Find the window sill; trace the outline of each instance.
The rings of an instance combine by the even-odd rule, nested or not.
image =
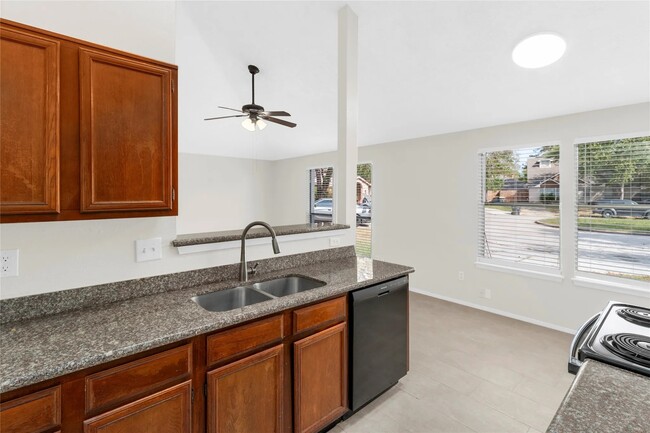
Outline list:
[[[612,280],[589,276],[578,275],[571,279],[575,285],[605,291],[650,298],[650,284],[640,281],[632,281],[628,282],[624,280]]]
[[[491,270],[529,277],[532,277],[551,281],[560,282],[564,279],[560,271],[546,270],[540,270],[515,266],[507,264],[488,262],[479,260],[474,263],[478,268]]]

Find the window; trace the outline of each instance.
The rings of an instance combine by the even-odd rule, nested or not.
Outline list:
[[[575,216],[577,229],[576,234],[577,257],[576,264],[577,271],[645,281],[650,281],[650,209],[650,137],[634,138],[576,144],[577,155],[576,206]]]
[[[560,269],[560,221],[559,208],[560,200],[559,145],[545,145],[541,146],[494,151],[480,153],[481,171],[481,183],[479,209],[479,261],[544,271]]]
[[[364,257],[371,257],[372,249],[372,164],[367,163],[357,165],[356,192],[356,244],[355,244],[357,256]]]
[[[333,222],[333,167],[309,169],[309,176],[309,223]]]

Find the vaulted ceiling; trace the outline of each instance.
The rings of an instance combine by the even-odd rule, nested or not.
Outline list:
[[[367,145],[650,101],[650,1],[528,1],[348,2],[359,18],[359,146]],[[179,100],[179,143],[181,152],[276,160],[337,149],[337,13],[345,2],[199,2],[185,1],[176,3],[176,60],[180,67]],[[251,133],[243,129],[238,118],[206,122],[202,118],[230,114],[217,108],[218,104],[238,108],[250,101],[250,77],[246,65],[255,64],[262,70],[256,77],[256,102],[271,110],[287,110],[299,127],[292,129],[270,124],[264,131]],[[547,30],[561,35],[567,40],[567,52],[559,62],[539,70],[521,69],[511,61],[511,50],[524,36]]]

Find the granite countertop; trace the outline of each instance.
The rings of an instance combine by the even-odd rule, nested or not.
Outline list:
[[[203,244],[224,242],[241,240],[243,229],[180,235],[170,244],[175,247],[182,247]],[[320,222],[322,223],[304,224],[299,224],[279,226],[273,226],[277,236],[291,235],[316,232],[349,229],[349,225]],[[262,227],[253,227],[247,234],[247,239],[270,237],[268,230]]]
[[[249,282],[261,281],[289,275],[304,275],[327,283],[322,287],[226,312],[207,312],[190,299],[194,296],[240,285],[235,279],[181,289],[169,288],[164,292],[117,301],[103,305],[11,322],[3,324],[0,339],[2,354],[0,358],[0,392],[5,392],[174,342],[346,292],[414,272],[414,268],[352,256],[265,272],[254,277]]]
[[[650,433],[650,378],[593,360],[587,360],[581,367],[572,385],[548,428],[547,433]]]

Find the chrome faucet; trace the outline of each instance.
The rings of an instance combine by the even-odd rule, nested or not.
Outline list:
[[[242,235],[241,242],[240,272],[240,281],[245,282],[248,280],[248,268],[246,260],[245,249],[245,242],[248,231],[253,227],[259,225],[265,227],[269,232],[271,234],[273,251],[275,254],[279,254],[280,252],[279,246],[277,242],[275,230],[267,223],[262,221],[254,221],[244,228]]]

